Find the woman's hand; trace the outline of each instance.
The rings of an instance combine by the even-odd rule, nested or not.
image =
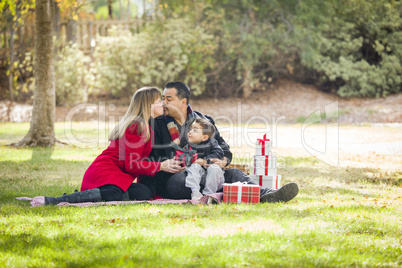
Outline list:
[[[175,173],[179,172],[183,170],[184,169],[180,166],[181,162],[174,159],[170,159],[162,162],[160,167],[160,171],[164,171],[170,173]]]

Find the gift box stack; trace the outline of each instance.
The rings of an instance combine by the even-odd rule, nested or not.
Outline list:
[[[271,153],[271,140],[267,139],[265,134],[262,139],[257,139],[256,144],[256,154],[254,157],[254,163],[253,167],[254,167],[253,175],[251,175],[252,179],[261,186],[265,188],[276,189],[281,188],[281,176],[277,174],[277,157]]]
[[[260,185],[255,185],[238,182],[230,184],[224,183],[224,203],[260,203],[260,186],[268,188],[273,189],[277,189],[281,187],[281,176],[277,174],[276,168],[277,162],[277,157],[271,153],[271,141],[267,139],[265,134],[263,138],[256,141],[256,154],[254,157],[254,168],[253,175],[250,175],[255,182]]]

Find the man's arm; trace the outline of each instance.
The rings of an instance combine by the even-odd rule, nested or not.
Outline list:
[[[211,116],[205,115],[204,115],[206,119],[210,121],[215,127],[216,132],[215,133],[215,139],[218,143],[222,150],[223,150],[224,156],[226,158],[226,162],[223,167],[230,164],[232,159],[232,152],[230,151],[230,147],[220,135],[219,131],[215,125],[215,123]],[[215,158],[218,159],[220,158]]]

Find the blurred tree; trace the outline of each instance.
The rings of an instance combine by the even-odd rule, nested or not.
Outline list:
[[[86,0],[54,0],[57,4],[58,9],[57,7],[56,11],[59,9],[63,14],[63,15],[67,21],[67,42],[71,43],[75,43],[76,42],[77,30],[77,21],[79,17],[79,12],[84,9],[88,7],[90,1]]]
[[[8,71],[7,69],[9,96],[10,100],[13,101],[14,97],[13,89],[15,81],[14,77],[15,59],[15,47],[14,43],[15,39],[15,33],[18,27],[22,26],[24,22],[29,10],[35,6],[32,0],[5,0],[0,3],[0,11],[2,12],[2,16],[0,18],[0,26],[3,30],[10,29],[10,44],[9,42],[10,52],[8,58]],[[25,53],[22,50],[22,46],[20,46],[20,54]]]
[[[113,19],[113,10],[112,3],[113,5],[113,0],[108,0],[108,17],[109,19]]]
[[[186,80],[196,93],[217,96],[248,96],[255,90],[264,90],[277,79],[285,78],[318,85],[324,90],[333,91],[344,97],[360,96],[377,97],[402,91],[402,28],[401,24],[402,2],[394,0],[274,0],[269,1],[257,0],[139,0],[115,1],[53,0],[58,2],[61,14],[71,11],[72,24],[78,16],[78,10],[85,2],[90,4],[99,16],[108,17],[111,2],[114,17],[124,18],[137,16],[139,7],[145,17],[155,16],[151,26],[143,25],[139,33],[132,32],[126,36],[111,36],[97,40],[98,58],[94,58],[95,72],[90,71],[97,83],[97,87],[117,96],[144,82],[162,83],[168,78]],[[86,61],[81,69],[90,64]],[[17,16],[10,15],[11,19]]]
[[[112,7],[113,17],[117,17],[120,19],[131,19],[137,16],[138,14],[138,3],[135,3],[143,0],[136,0],[136,2],[134,2],[131,0],[118,0],[120,1],[115,1],[112,3]],[[95,1],[89,2],[92,7],[92,8],[96,14],[96,18],[108,19],[109,17],[109,11],[108,0],[98,0],[100,1]]]
[[[53,146],[56,140],[54,131],[55,111],[55,90],[53,60],[53,48],[52,25],[52,0],[36,0],[35,7],[36,16],[35,17],[35,28],[36,32],[35,47],[36,54],[35,61],[35,86],[33,110],[29,132],[23,139],[14,145],[17,146]]]
[[[194,26],[198,25],[206,29],[208,33],[214,36],[214,60],[214,65],[210,70],[206,70],[208,79],[205,87],[214,95],[237,95],[241,93],[243,97],[249,96],[254,89],[263,89],[267,83],[280,76],[293,75],[294,63],[299,46],[294,33],[294,27],[292,23],[292,18],[299,1],[294,0],[278,1],[243,0],[226,1],[210,0],[199,2],[187,0],[176,1],[170,0],[160,0],[164,17],[188,17],[192,19]]]

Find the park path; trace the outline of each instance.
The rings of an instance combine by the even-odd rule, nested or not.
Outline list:
[[[291,156],[294,157],[314,157],[332,166],[348,167],[346,166],[378,168],[393,171],[399,170],[402,171],[402,124],[396,124],[392,127],[386,126],[338,126],[333,124],[329,125],[322,124],[310,126],[304,129],[301,123],[298,125],[278,125],[274,128],[265,127],[261,125],[250,127],[247,131],[242,127],[234,127],[231,131],[228,126],[220,126],[222,136],[227,140],[236,157],[252,157],[255,151],[253,143],[257,138],[261,138],[267,132],[267,137],[271,138],[273,145],[272,151],[279,157]]]

